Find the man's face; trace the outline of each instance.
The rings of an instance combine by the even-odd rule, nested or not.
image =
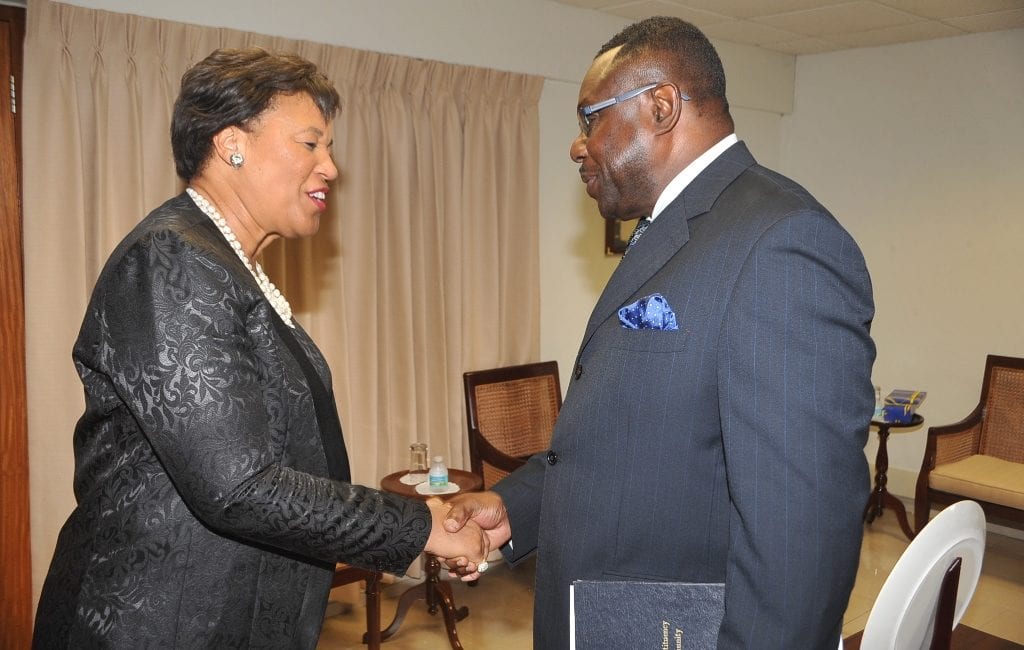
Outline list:
[[[658,190],[652,181],[650,170],[653,163],[651,152],[652,138],[643,126],[642,111],[649,109],[651,98],[648,92],[589,115],[589,133],[581,132],[570,146],[570,157],[580,165],[580,173],[588,194],[597,201],[598,208],[603,217],[627,220],[649,215],[658,196]],[[601,55],[595,60],[585,76],[580,89],[578,106],[592,105],[633,89],[635,85],[647,81],[629,72],[629,64],[610,65],[618,48]]]

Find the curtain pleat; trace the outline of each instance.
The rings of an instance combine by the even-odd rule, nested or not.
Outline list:
[[[469,467],[461,376],[463,371],[536,360],[539,352],[538,109],[542,78],[87,9],[42,0],[29,4],[24,99],[25,240],[28,388],[34,548],[37,590],[62,519],[73,508],[71,434],[83,402],[69,354],[93,284],[109,252],[143,215],[183,188],[174,171],[169,140],[170,115],[184,70],[218,47],[261,46],[271,50],[297,53],[315,62],[338,87],[344,107],[334,126],[334,155],[340,171],[317,237],[274,244],[263,263],[330,362],[355,481],[375,486],[381,476],[404,467],[410,442],[423,441],[455,467]]]

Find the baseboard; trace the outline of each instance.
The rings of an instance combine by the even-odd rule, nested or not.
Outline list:
[[[918,472],[896,468],[890,468],[887,473],[887,488],[889,492],[905,501],[908,499],[912,502],[916,491],[916,485]],[[872,471],[872,482],[874,479],[874,474]]]

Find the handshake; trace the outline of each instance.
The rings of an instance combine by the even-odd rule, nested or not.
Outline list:
[[[511,528],[503,501],[494,491],[461,494],[445,502],[435,498],[426,501],[432,517],[432,526],[425,550],[438,557],[447,567],[452,577],[459,577],[464,581],[476,580],[487,568],[486,558],[490,550],[501,547],[511,539]]]

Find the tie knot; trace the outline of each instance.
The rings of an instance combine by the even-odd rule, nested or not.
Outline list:
[[[626,253],[634,245],[651,223],[651,219],[648,217],[644,217],[639,219],[628,241]]]

